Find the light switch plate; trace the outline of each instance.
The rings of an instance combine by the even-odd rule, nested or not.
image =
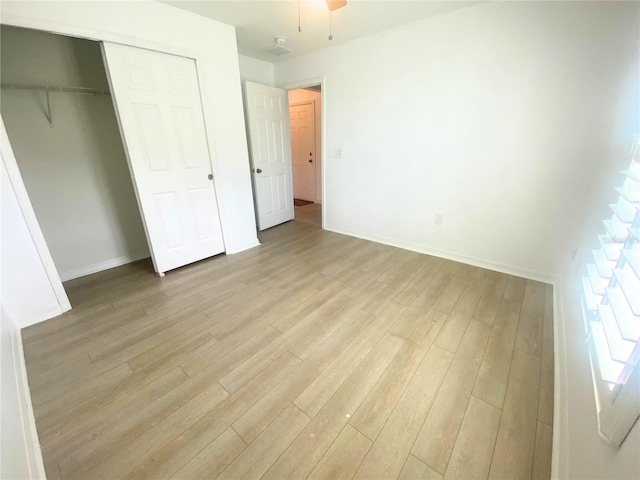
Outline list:
[[[334,149],[333,158],[336,159],[342,159],[342,149],[337,148],[339,149]]]

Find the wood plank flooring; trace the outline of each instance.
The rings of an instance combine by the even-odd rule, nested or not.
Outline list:
[[[309,223],[321,227],[322,225],[322,204],[313,203],[303,206],[295,206],[294,209],[295,221],[300,222]]]
[[[74,307],[71,312],[22,331],[28,374],[48,478],[102,479],[131,478],[247,478],[286,479],[550,478],[553,409],[553,345],[552,286],[321,230],[315,222],[297,220],[261,233],[262,246],[233,256],[220,256],[156,277],[146,260],[68,282],[65,286]]]

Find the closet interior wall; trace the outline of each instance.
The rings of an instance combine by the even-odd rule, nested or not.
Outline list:
[[[111,97],[106,95],[95,96],[64,92],[49,92],[52,128],[47,117],[47,100],[45,91],[1,88],[1,113],[31,202],[58,271],[63,281],[89,274],[150,256]],[[31,30],[4,26],[0,30],[0,72],[2,84],[76,87],[109,91],[99,43]]]

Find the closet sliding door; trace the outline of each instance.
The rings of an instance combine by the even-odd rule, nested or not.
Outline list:
[[[161,276],[167,271],[224,252],[224,247],[202,109],[195,60],[112,43],[103,43],[103,54],[121,132],[156,272]]]

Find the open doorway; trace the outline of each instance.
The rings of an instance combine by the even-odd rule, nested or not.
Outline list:
[[[322,92],[323,78],[306,83],[291,85],[279,88],[248,81],[244,82],[244,99],[253,188],[257,230],[262,231],[294,219],[323,227],[323,137],[322,126],[323,104]]]
[[[322,227],[322,97],[321,84],[290,90],[288,92],[293,180],[294,214],[296,220]]]

